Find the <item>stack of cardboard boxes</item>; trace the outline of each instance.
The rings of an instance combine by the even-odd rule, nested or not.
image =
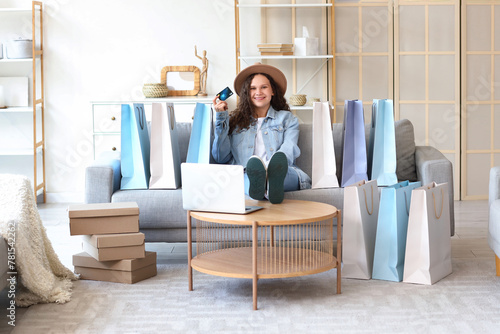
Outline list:
[[[139,208],[135,202],[124,202],[122,203],[107,203],[72,205],[68,208],[70,223],[70,235],[83,235],[83,248],[84,252],[73,255],[73,264],[75,268],[75,273],[80,274],[80,279],[107,281],[121,283],[134,283],[157,275],[156,264],[156,252],[145,252],[144,234],[139,232]]]

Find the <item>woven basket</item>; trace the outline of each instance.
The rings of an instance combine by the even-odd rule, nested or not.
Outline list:
[[[298,94],[290,96],[290,104],[294,105],[295,106],[303,106],[306,102],[306,95],[302,94]]]
[[[309,106],[313,106],[314,102],[320,102],[320,99],[318,98],[309,98],[307,102],[308,107]]]
[[[155,98],[166,97],[168,93],[168,90],[165,84],[159,83],[146,83],[148,84],[144,84],[143,89],[142,88],[143,93],[146,98]]]

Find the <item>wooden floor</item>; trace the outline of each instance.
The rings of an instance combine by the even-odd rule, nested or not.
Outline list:
[[[455,201],[455,234],[452,238],[452,259],[489,259],[494,263],[495,259],[493,251],[489,248],[487,239],[488,233],[488,201]],[[73,271],[72,255],[81,252],[81,237],[69,235],[69,222],[67,210],[68,204],[56,203],[39,204],[38,208],[48,235],[53,247],[62,263]],[[187,243],[146,243],[146,250],[157,252],[157,263],[170,264],[187,263]],[[7,305],[8,301],[6,294],[0,297],[0,306]],[[29,309],[19,308],[16,316],[20,318]],[[9,333],[12,328],[2,328],[1,324],[6,324],[0,321],[0,332]]]
[[[489,258],[494,262],[494,254],[488,244],[488,201],[455,201],[455,235],[452,239],[452,258]]]

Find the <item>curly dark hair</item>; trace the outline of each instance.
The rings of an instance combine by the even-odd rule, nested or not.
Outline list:
[[[269,81],[274,94],[271,99],[271,105],[275,111],[286,110],[290,111],[290,108],[284,96],[284,92],[282,92],[280,87],[276,83],[272,77],[264,73],[255,73],[248,76],[243,83],[240,93],[240,98],[236,109],[230,113],[229,128],[229,133],[231,134],[235,128],[244,129],[249,128],[251,124],[255,123],[257,117],[250,96],[250,86],[253,79],[257,74],[264,75]]]

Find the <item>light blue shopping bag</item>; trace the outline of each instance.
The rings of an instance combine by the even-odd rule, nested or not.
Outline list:
[[[150,142],[147,123],[143,104],[133,104],[133,108],[130,104],[122,104],[121,109],[121,172],[122,176],[120,189],[148,189],[150,177]]]
[[[210,105],[200,103],[196,103],[192,128],[189,143],[187,154],[186,162],[191,163],[210,163],[211,152],[212,126],[212,111]]]
[[[370,138],[368,152],[368,169],[371,180],[377,180],[378,185],[383,186],[391,185],[398,182],[396,172],[397,164],[396,149],[395,132],[393,108],[393,101],[389,99],[384,99],[378,100],[374,99],[372,107],[372,119],[370,133]]]
[[[421,186],[421,182],[414,182],[404,181],[381,189],[377,228],[375,242],[372,279],[376,279],[400,282],[403,278],[406,241],[408,226],[408,221],[412,190]]]
[[[368,180],[367,171],[367,159],[366,140],[364,124],[364,114],[362,101],[358,100],[346,100],[344,108],[343,137],[343,153],[341,185],[343,187],[348,186],[362,180]]]

